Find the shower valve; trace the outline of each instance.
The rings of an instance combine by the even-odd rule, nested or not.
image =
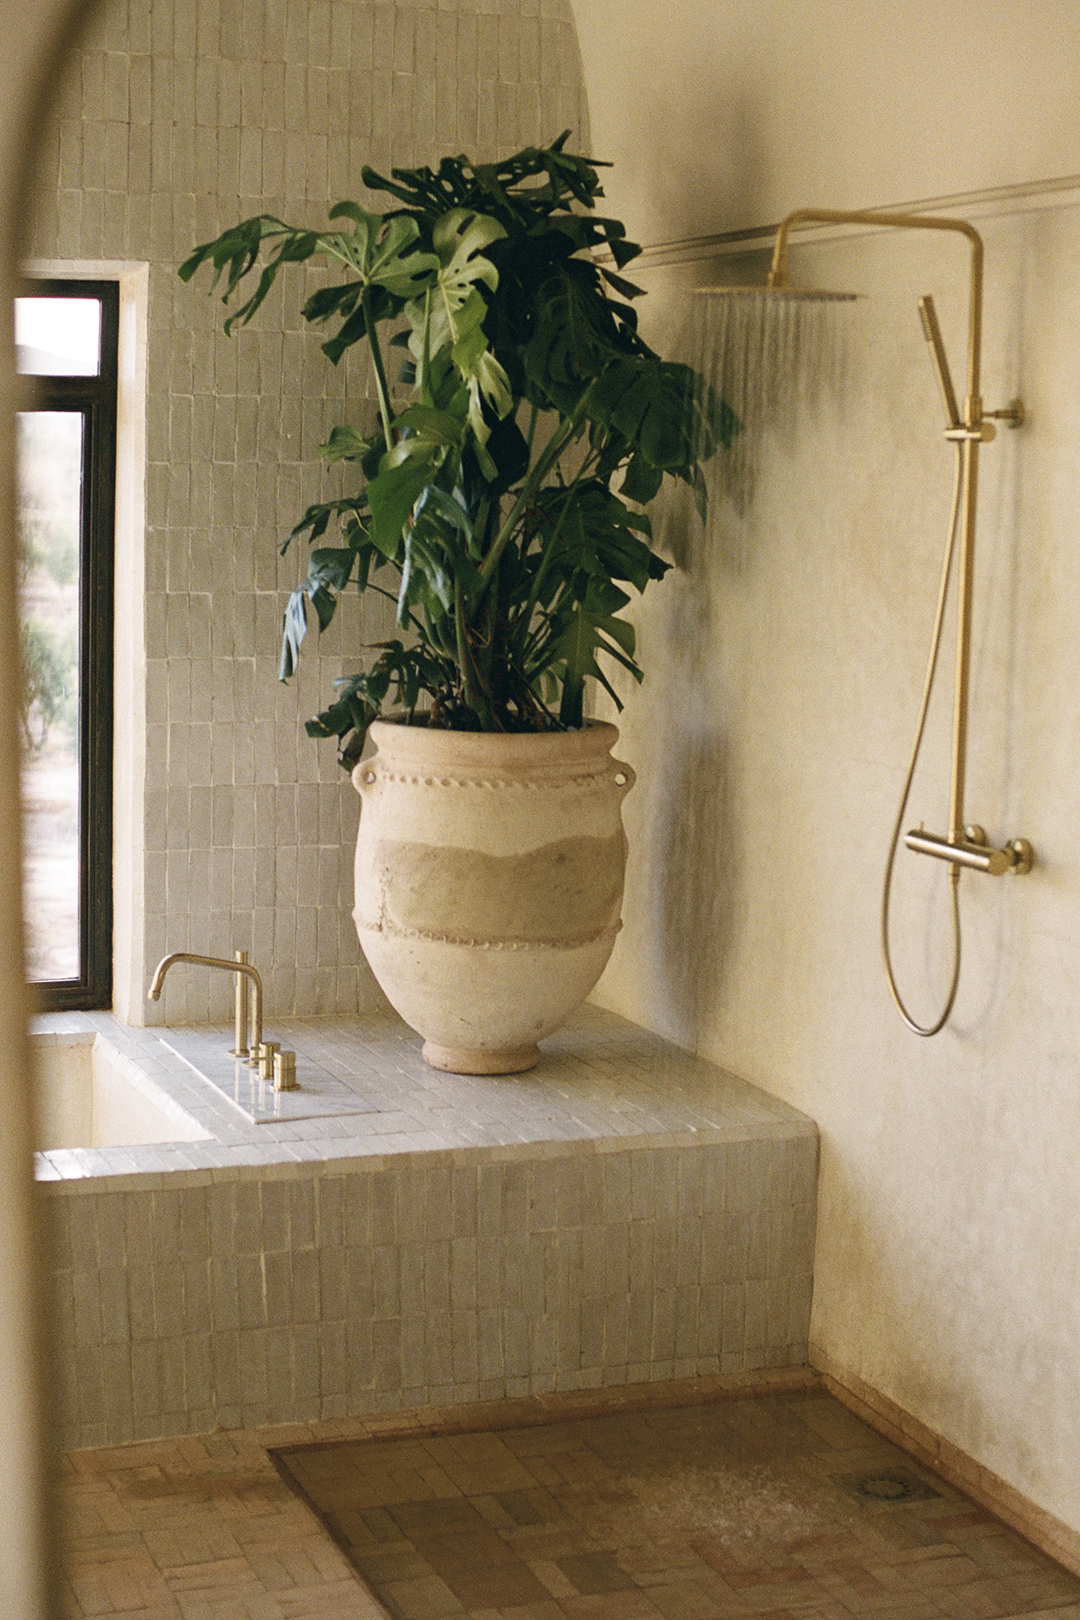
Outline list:
[[[905,835],[905,845],[909,850],[944,860],[956,867],[964,867],[995,876],[1010,872],[1021,875],[1030,871],[1033,863],[1032,845],[1025,839],[1018,838],[999,848],[990,845],[983,829],[976,825],[965,826],[963,839],[951,840],[945,836],[926,832],[921,825]]]

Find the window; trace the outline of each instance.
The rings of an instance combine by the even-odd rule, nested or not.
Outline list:
[[[23,656],[23,686],[20,705],[23,756],[24,874],[28,977],[40,987],[43,1004],[55,1008],[108,1006],[111,999],[112,911],[112,652],[117,359],[119,283],[64,280],[28,283],[15,308],[18,370],[26,377],[23,409],[18,414],[18,494],[20,533],[20,632]]]

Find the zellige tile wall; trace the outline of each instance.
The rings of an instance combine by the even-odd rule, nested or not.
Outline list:
[[[384,173],[460,151],[484,160],[571,129],[573,146],[587,149],[588,133],[577,45],[568,0],[461,0],[453,5],[385,4],[354,0],[107,0],[57,87],[50,124],[42,130],[37,197],[26,253],[37,260],[149,262],[146,581],[146,795],[141,827],[146,921],[144,975],[167,950],[248,950],[267,978],[268,1006],[280,1014],[349,1011],[377,997],[351,925],[351,849],[358,814],[355,793],[326,745],[307,740],[301,722],[329,700],[333,678],[358,666],[349,654],[387,633],[386,619],[351,600],[289,687],[276,683],[278,628],[287,594],[306,570],[306,543],[279,557],[280,542],[307,505],[344,487],[319,464],[317,448],[339,420],[364,425],[374,414],[366,369],[358,357],[331,368],[297,312],[320,273],[292,272],[242,333],[225,338],[220,301],[207,297],[208,277],[185,286],[174,271],[192,247],[239,219],[266,212],[300,223],[323,224],[329,204],[347,195],[377,209],[387,205],[359,183],[365,161]],[[173,1024],[228,1016],[231,988],[224,976],[191,970],[173,975],[154,1017]]]
[[[267,1168],[256,1178],[181,1171],[152,1185],[111,1191],[107,1183],[51,1184],[48,1199],[60,1359],[63,1444],[91,1446],[226,1428],[343,1417],[363,1412],[800,1365],[806,1361],[812,1271],[814,1139],[589,1150],[579,1143],[528,1150],[463,1150]]]
[[[426,1071],[413,1037],[385,1014],[276,1027],[298,1051],[298,1070],[312,1097],[318,1052],[363,1105],[360,1111],[255,1124],[185,1062],[199,1031],[169,1052],[152,1032],[114,1025],[107,1015],[63,1014],[42,1021],[54,1034],[86,1024],[130,1054],[168,1095],[215,1133],[206,1140],[172,1145],[58,1149],[37,1158],[52,1260],[59,1427],[65,1446],[93,1446],[267,1423],[329,1421],[365,1413],[799,1366],[807,1362],[816,1210],[817,1132],[810,1120],[740,1080],[592,1008],[549,1042],[544,1063],[528,1077],[462,1077]]]

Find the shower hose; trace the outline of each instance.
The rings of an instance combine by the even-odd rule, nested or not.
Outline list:
[[[956,996],[961,966],[961,930],[958,898],[959,866],[951,864],[949,872],[953,961],[951,978],[943,1010],[933,1024],[921,1025],[909,1013],[896,983],[889,942],[889,907],[895,861],[913,780],[922,744],[940,649],[947,597],[956,545],[961,493],[962,450],[957,442],[951,512],[928,661],[912,749],[886,861],[881,904],[881,939],[886,978],[892,999],[905,1025],[915,1034],[926,1037],[936,1035],[948,1021]]]

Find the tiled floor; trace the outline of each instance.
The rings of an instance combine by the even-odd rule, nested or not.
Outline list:
[[[819,1389],[658,1410],[624,1411],[528,1427],[283,1448],[276,1455],[396,1620],[766,1620],[991,1620],[1019,1616],[1080,1620],[1080,1583],[983,1510],[917,1465]]]
[[[384,1620],[385,1611],[370,1596],[338,1549],[299,1498],[282,1481],[259,1440],[247,1433],[222,1434],[67,1455],[58,1483],[62,1560],[56,1611],[67,1620],[119,1615],[124,1620]]]

